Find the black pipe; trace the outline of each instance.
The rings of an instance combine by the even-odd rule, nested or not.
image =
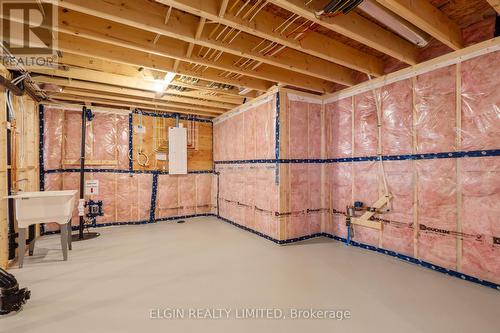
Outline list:
[[[19,87],[14,84],[9,80],[4,77],[5,76],[0,75],[0,85],[4,86],[7,89],[11,91],[14,95],[18,96],[22,96],[24,93],[24,89],[19,88]]]
[[[83,106],[82,113],[82,126],[81,130],[82,134],[81,141],[80,174],[80,199],[84,199],[84,190],[85,172],[84,167],[85,169],[85,159],[86,137],[86,118],[87,110],[86,106]],[[79,220],[79,239],[82,240],[84,239],[84,217],[80,215]]]

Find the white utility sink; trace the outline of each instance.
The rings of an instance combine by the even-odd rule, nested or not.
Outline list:
[[[18,223],[18,228],[26,228],[34,224],[54,222],[60,224],[66,224],[71,216],[74,208],[75,197],[77,190],[68,190],[66,191],[53,191],[31,192],[19,192],[18,194],[6,197],[14,199],[15,203],[16,218]]]
[[[71,219],[73,212],[77,190],[70,190],[66,191],[21,192],[15,195],[5,197],[5,199],[15,199],[15,214],[18,225],[19,235],[18,241],[19,247],[19,267],[22,267],[26,243],[25,238],[26,230],[30,225],[53,222],[58,223],[61,227],[61,241],[64,260],[67,260],[67,250],[71,248]],[[34,248],[34,239],[30,244],[30,255],[32,255]]]

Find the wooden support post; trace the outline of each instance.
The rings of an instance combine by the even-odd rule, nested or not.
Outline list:
[[[277,93],[280,95],[280,141],[280,158],[289,158],[289,144],[288,140],[289,130],[289,119],[288,100],[287,93],[280,88]],[[279,186],[279,212],[281,213],[289,211],[290,203],[290,164],[279,164],[280,179]],[[287,231],[288,217],[283,216],[279,219],[280,227],[279,240],[286,240]]]
[[[459,273],[462,269],[462,259],[463,243],[460,234],[462,231],[462,190],[461,177],[462,163],[461,159],[455,159],[456,163],[456,207],[457,211],[456,220],[456,226],[458,234],[456,238],[457,264],[456,268]],[[461,67],[461,63],[457,63],[456,66],[456,150],[460,151],[462,147],[462,137],[461,133],[462,129],[462,88]]]
[[[7,190],[8,187],[7,182],[7,129],[6,102],[6,91],[0,87],[0,268],[7,268],[9,251],[8,248],[8,207],[7,200],[1,199],[3,197],[8,195]],[[0,68],[1,69],[3,74],[3,68]]]
[[[418,235],[419,230],[418,213],[418,177],[417,166],[418,162],[414,160],[412,161],[413,179],[413,246],[413,254],[414,258],[418,258]],[[417,118],[416,97],[416,93],[417,77],[413,77],[412,80],[412,153],[416,155],[417,149],[417,128],[416,124]]]
[[[327,194],[327,181],[326,164],[322,162],[321,167],[321,195],[321,204],[320,208],[322,209],[321,214],[321,232],[326,232],[326,225],[329,221],[329,215],[322,210],[328,205]],[[321,128],[321,159],[327,159],[326,146],[326,119],[325,104],[321,102],[321,122],[320,120]]]
[[[351,114],[351,158],[354,158],[355,154],[355,105],[356,101],[355,100],[356,96],[354,94],[351,98],[352,107]],[[351,162],[351,204],[354,204],[354,187],[355,183],[354,166],[354,162]],[[354,226],[350,227],[347,228],[352,228],[354,231]],[[351,238],[352,240],[352,235]]]

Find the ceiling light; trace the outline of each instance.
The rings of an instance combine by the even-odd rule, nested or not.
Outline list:
[[[176,75],[176,73],[171,72],[167,72],[163,80],[155,80],[154,88],[157,93],[163,93],[174,79]]]
[[[165,75],[164,82],[165,86],[167,86],[172,82],[176,75],[176,73],[171,72],[167,72],[166,77]]]
[[[163,81],[155,81],[154,85],[153,87],[156,92],[160,93],[164,91],[165,89],[165,85]]]

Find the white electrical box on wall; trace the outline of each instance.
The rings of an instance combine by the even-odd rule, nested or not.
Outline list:
[[[170,127],[168,132],[169,146],[168,156],[169,162],[169,174],[187,174],[187,128],[179,127]]]

